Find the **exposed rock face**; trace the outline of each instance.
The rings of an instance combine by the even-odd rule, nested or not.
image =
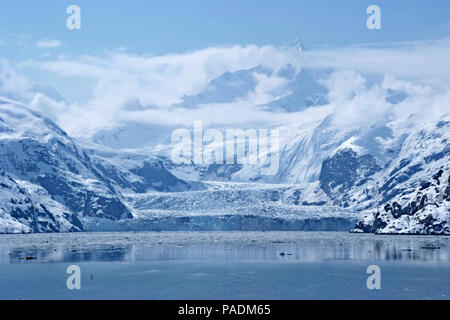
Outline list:
[[[176,177],[167,170],[161,160],[155,159],[147,159],[136,165],[129,168],[120,168],[104,160],[97,157],[94,160],[96,167],[110,184],[138,193],[143,193],[151,191],[170,192],[179,192],[189,190],[192,186],[186,182]]]
[[[397,197],[392,201],[384,205],[382,209],[376,210],[368,213],[362,220],[357,223],[353,232],[393,233],[408,234],[450,234],[450,176],[448,171],[440,170],[432,175],[428,181],[424,181],[419,187],[411,193]]]
[[[377,165],[376,160],[372,155],[368,154],[360,156],[354,151],[351,149],[345,149],[339,151],[329,158],[323,161],[319,179],[321,189],[336,203],[342,203],[344,207],[349,205],[347,202],[350,197],[349,191],[356,185],[363,185],[372,175],[381,170],[381,168]]]
[[[17,182],[10,176],[0,169],[0,232],[5,233],[53,232],[66,232],[83,231],[83,227],[77,217],[70,212],[67,208],[51,198],[49,194],[42,188],[23,181]]]
[[[0,139],[0,149],[2,153],[0,160],[0,167],[16,179],[23,180],[42,187],[54,199],[70,210],[72,213],[87,216],[97,216],[110,219],[131,218],[131,213],[121,201],[112,186],[107,184],[86,153],[74,143],[70,137],[54,123],[49,120],[38,115],[19,105],[8,105],[2,104],[0,108],[0,116],[7,131]]]

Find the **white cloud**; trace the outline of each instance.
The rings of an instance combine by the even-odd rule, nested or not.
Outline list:
[[[376,125],[383,125],[390,121],[410,118],[411,115],[418,115],[418,119],[422,121],[429,120],[436,120],[449,113],[448,103],[450,95],[450,90],[436,90],[429,86],[416,84],[409,81],[399,80],[391,75],[386,75],[382,83],[371,86],[366,85],[366,79],[360,74],[353,71],[341,70],[333,73],[325,82],[330,91],[329,96],[333,110],[332,115],[332,119],[337,126],[348,128],[366,128]],[[386,100],[388,89],[399,90],[405,91],[408,95],[406,99],[394,105]]]
[[[247,102],[247,104],[256,105],[262,105],[268,103],[272,101],[277,97],[278,97],[284,92],[286,92],[286,87],[288,83],[287,79],[273,75],[267,75],[263,73],[255,73],[254,76],[257,83],[255,90],[249,94],[243,102]]]
[[[353,71],[337,71],[331,75],[330,79],[327,81],[330,91],[329,97],[334,108],[333,119],[336,125],[344,127],[357,127],[370,126],[386,119],[386,113],[393,108],[386,100],[386,90],[378,86],[367,88],[365,79],[359,74]]]
[[[40,48],[38,49],[56,48],[61,46],[62,45],[61,41],[57,40],[53,40],[46,39],[42,40],[36,41],[36,47]]]
[[[351,46],[340,48],[331,48],[308,51],[303,51],[300,60],[304,66],[311,67],[346,69],[356,70],[360,72],[379,74],[392,74],[396,76],[401,77],[420,79],[438,79],[450,82],[450,61],[449,57],[450,49],[450,39],[442,39],[444,40],[413,42],[406,42],[391,44],[365,45]]]
[[[192,95],[202,90],[208,82],[225,72],[251,68],[260,65],[265,65],[276,69],[287,62],[285,56],[274,48],[269,46],[264,47],[250,46],[245,47],[236,46],[232,47],[213,47],[188,53],[159,56],[143,56],[114,52],[110,52],[103,57],[91,56],[84,56],[73,58],[61,57],[57,60],[47,61],[32,61],[27,64],[43,70],[53,72],[65,77],[84,77],[96,80],[97,84],[93,92],[95,98],[113,93],[117,99],[124,100],[132,99],[137,97],[143,105],[152,105],[167,106],[179,102],[184,95]]]
[[[62,78],[76,77],[82,79],[89,79],[95,83],[92,89],[90,102],[75,109],[77,114],[72,120],[67,114],[61,114],[62,126],[70,126],[74,131],[77,126],[94,129],[107,126],[120,121],[130,115],[122,109],[132,101],[136,101],[140,105],[153,107],[152,111],[148,111],[140,116],[160,119],[161,114],[169,115],[175,119],[185,119],[175,115],[173,110],[164,112],[159,109],[168,107],[182,101],[183,96],[196,94],[204,89],[210,81],[228,71],[232,72],[243,69],[248,69],[262,65],[277,70],[287,63],[285,55],[274,47],[268,46],[261,47],[251,46],[212,47],[201,50],[180,54],[173,54],[161,56],[141,55],[136,55],[119,52],[109,52],[102,56],[83,56],[72,58],[61,56],[55,60],[39,60],[28,61],[22,64],[22,68],[32,68],[58,75]],[[279,84],[279,79],[260,79],[259,93],[264,94],[263,90],[274,91]]]
[[[7,60],[3,59],[0,59],[0,94],[7,97],[20,99],[20,98],[28,96],[27,93],[30,88],[30,84],[28,80],[24,77],[17,73]]]
[[[76,136],[88,136],[99,130],[116,126],[128,121],[150,124],[162,124],[184,126],[191,126],[194,120],[202,120],[206,123],[239,127],[255,123],[271,126],[287,123],[297,123],[323,117],[333,112],[333,120],[340,126],[368,126],[394,118],[415,113],[422,113],[429,118],[425,108],[432,108],[435,117],[447,112],[448,87],[439,93],[428,85],[410,79],[446,79],[450,65],[447,57],[450,41],[443,41],[399,44],[382,47],[358,46],[336,49],[288,52],[269,46],[249,46],[213,47],[191,52],[159,56],[137,55],[121,52],[108,52],[101,56],[86,55],[75,57],[62,56],[54,60],[30,60],[21,64],[20,68],[30,68],[65,79],[76,78],[83,82],[89,81],[93,83],[90,99],[87,103],[76,103],[55,102],[42,95],[36,95],[31,103],[33,109],[51,116],[70,134]],[[232,72],[262,65],[277,70],[289,62],[298,66],[304,64],[309,67],[329,67],[339,69],[323,82],[329,89],[330,105],[297,113],[267,112],[256,105],[268,102],[285,90],[286,83],[283,78],[262,73],[255,73],[256,89],[246,97],[230,103],[206,104],[195,110],[172,106],[182,101],[183,95],[194,95],[202,91],[209,82],[227,71]],[[407,92],[410,96],[407,100],[394,106],[385,100],[388,88]],[[362,73],[376,73],[385,75],[384,82],[370,87]]]

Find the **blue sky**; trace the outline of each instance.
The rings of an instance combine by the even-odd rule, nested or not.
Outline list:
[[[293,0],[228,0],[224,1],[196,0],[185,1],[177,0],[155,1],[141,0],[129,1],[111,0],[107,1],[91,0],[52,0],[29,1],[17,0],[1,0],[0,5],[0,56],[13,60],[40,56],[44,50],[35,48],[36,41],[58,39],[62,45],[51,53],[94,54],[107,50],[126,48],[128,52],[139,54],[162,54],[195,50],[218,44],[223,45],[235,44],[278,45],[295,38],[299,39],[306,48],[314,48],[322,46],[342,46],[356,43],[391,42],[445,38],[450,36],[450,0],[423,1],[391,0],[386,1],[376,0],[305,1]],[[82,16],[82,30],[71,30],[65,28],[66,9],[69,4],[80,5]],[[369,31],[366,27],[366,7],[371,4],[380,5],[382,16],[382,30]]]
[[[207,105],[197,111],[171,108],[181,102],[185,96],[198,94],[214,79],[225,73],[262,66],[277,70],[289,63],[299,67],[332,69],[339,73],[328,85],[337,87],[330,92],[336,97],[347,97],[347,93],[355,88],[365,94],[364,76],[369,75],[385,78],[390,88],[404,88],[413,94],[426,94],[430,90],[415,86],[418,82],[438,88],[442,92],[450,92],[450,0],[420,1],[394,0],[327,0],[306,1],[294,0],[195,0],[183,1],[63,0],[0,0],[0,96],[27,98],[31,108],[50,117],[71,134],[79,136],[128,121],[164,124],[186,124],[202,118],[224,124],[258,121],[273,123],[274,116],[258,109],[262,101],[268,101],[285,89],[283,80],[276,76],[254,75],[258,83],[257,88],[242,99],[227,105]],[[66,29],[67,7],[76,3],[81,9],[81,30]],[[381,30],[367,30],[367,6],[377,4],[381,9]],[[293,52],[279,46],[297,38],[306,50]],[[66,99],[61,102],[49,91],[35,93],[34,84],[52,88]],[[383,112],[383,108],[373,108],[368,96],[366,112]],[[279,113],[279,120],[294,119],[291,114]],[[441,101],[449,101],[446,95]]]

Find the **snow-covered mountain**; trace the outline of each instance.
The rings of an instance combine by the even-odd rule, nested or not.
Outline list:
[[[402,234],[450,234],[450,221],[449,217],[450,203],[450,175],[441,169],[432,176],[430,180],[422,183],[420,187],[401,194],[380,208],[367,213],[362,220],[357,223],[353,232],[364,232]]]
[[[0,168],[15,179],[22,180],[45,189],[52,198],[60,203],[70,212],[90,216],[99,216],[114,219],[118,219],[132,216],[129,211],[120,200],[113,187],[104,182],[101,175],[94,166],[88,155],[74,143],[70,137],[55,124],[48,119],[32,112],[24,106],[16,103],[1,102],[0,107],[0,149],[2,153],[0,160]]]
[[[448,234],[450,223],[449,199],[450,121],[448,114],[425,118],[413,111],[403,112],[419,102],[410,98],[409,90],[374,82],[370,90],[361,88],[359,77],[356,85],[369,100],[359,97],[355,89],[337,93],[313,72],[288,64],[277,70],[262,66],[225,73],[214,79],[198,94],[183,97],[182,102],[170,107],[188,112],[210,104],[228,106],[234,103],[253,103],[253,107],[273,115],[286,114],[298,120],[281,124],[275,122],[272,128],[279,129],[278,170],[272,175],[263,175],[260,160],[245,164],[175,164],[170,156],[173,145],[169,137],[175,125],[141,123],[135,119],[112,128],[99,130],[91,137],[73,139],[52,121],[32,111],[25,105],[6,99],[0,100],[0,232],[38,232],[112,230],[351,230],[358,232]],[[366,115],[358,115],[359,109],[347,111],[336,108],[358,107],[376,100],[376,113],[365,107]],[[255,100],[254,96],[262,82],[271,88],[269,94]],[[64,100],[56,91],[37,87],[40,93]],[[207,124],[212,128],[222,130],[226,125]],[[337,77],[337,84],[347,79]],[[347,122],[356,115],[357,121]],[[312,109],[315,117],[308,116]]]
[[[337,127],[329,115],[322,120],[297,127],[284,128],[284,139],[280,148],[280,168],[274,176],[262,176],[256,165],[221,164],[205,165],[175,165],[169,158],[161,157],[162,165],[175,176],[183,180],[203,181],[202,190],[177,193],[158,192],[142,193],[127,193],[126,198],[131,207],[135,208],[135,217],[143,220],[164,217],[165,223],[158,228],[172,228],[176,223],[167,221],[168,217],[190,217],[197,222],[189,222],[191,228],[206,228],[216,225],[222,226],[224,217],[245,215],[239,223],[233,222],[236,228],[252,215],[274,219],[292,217],[296,219],[314,216],[324,218],[331,213],[335,217],[345,217],[350,221],[357,219],[358,213],[375,212],[400,204],[412,219],[417,210],[408,211],[409,206],[405,202],[423,193],[424,188],[440,171],[443,176],[448,176],[450,127],[447,115],[437,121],[419,121],[415,116],[390,121],[365,128]],[[391,228],[389,232],[436,233],[435,229],[448,234],[449,214],[448,205],[442,193],[446,190],[444,177],[440,189],[435,196],[428,195],[419,220],[427,219],[433,221],[435,230],[416,222],[414,227],[407,225],[397,230]],[[362,227],[360,222],[357,229],[366,232],[388,232],[369,227]],[[260,221],[253,224],[264,228],[264,224]],[[328,224],[329,228],[338,228],[336,224]],[[366,217],[363,221],[372,221]]]
[[[261,104],[269,111],[277,111],[292,112],[299,111],[311,106],[323,105],[327,103],[327,89],[309,74],[308,70],[300,69],[288,64],[278,70],[274,70],[264,66],[259,66],[249,69],[232,72],[227,72],[210,82],[203,91],[195,95],[187,96],[183,97],[183,102],[175,106],[178,107],[195,108],[206,104],[229,103],[249,97],[252,93],[256,91],[258,84],[266,79],[272,79],[282,84],[272,92],[273,96],[269,102]]]
[[[52,198],[46,190],[39,186],[25,181],[17,181],[0,169],[0,233],[7,233],[51,232],[59,232],[82,231],[83,227],[77,217],[66,207]]]
[[[132,218],[132,213],[122,199],[121,188],[129,188],[134,191],[161,190],[182,190],[188,185],[165,170],[157,160],[148,159],[142,162],[142,166],[131,166],[128,171],[121,171],[104,160],[89,157],[88,150],[81,147],[52,121],[33,112],[21,104],[9,100],[1,99],[0,104],[0,167],[1,171],[0,208],[1,215],[0,232],[24,232],[77,231],[84,230],[77,217],[87,216],[114,220]]]
[[[389,165],[378,188],[378,195],[377,208],[368,212],[355,228],[354,232],[396,233],[429,234],[450,234],[450,228],[450,139],[450,121],[448,117],[433,124],[423,124],[414,130],[405,140],[396,160]]]

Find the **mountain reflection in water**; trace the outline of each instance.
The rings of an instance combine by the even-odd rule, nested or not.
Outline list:
[[[360,234],[351,234],[343,232],[135,232],[131,233],[122,232],[118,233],[87,233],[53,234],[0,235],[0,264],[105,261],[116,261],[189,260],[193,261],[200,260],[226,261],[239,260],[291,260],[310,262],[333,260],[380,260],[446,263],[450,262],[450,237],[442,236],[403,236]]]

